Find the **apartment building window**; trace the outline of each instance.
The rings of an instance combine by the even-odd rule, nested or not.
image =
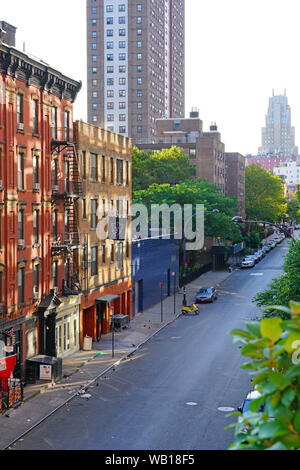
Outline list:
[[[94,31],[92,33],[92,38],[97,38],[97,33],[98,32]]]
[[[142,11],[142,5],[141,4],[137,4],[136,9],[138,11]]]
[[[109,37],[113,37],[113,30],[112,29],[108,29],[106,34],[108,38]]]
[[[126,132],[126,127],[124,126],[120,126],[119,129],[119,133],[121,134],[125,134]]]
[[[57,233],[58,224],[57,215],[57,211],[53,211],[52,216],[52,224],[53,240],[56,241],[57,239],[58,231]]]
[[[92,7],[92,14],[96,14],[97,12],[97,7]]]
[[[92,19],[92,25],[96,25],[97,24],[97,20],[96,19]]]
[[[107,66],[107,73],[113,73],[114,71],[114,67],[112,66]]]
[[[23,95],[19,93],[18,95],[17,93],[17,121],[18,129],[21,130],[22,130],[24,125],[23,114]]]
[[[36,136],[38,133],[38,100],[33,100],[33,132]]]
[[[137,95],[138,97],[142,97],[142,90],[137,90]]]
[[[137,56],[137,60],[142,60],[142,53],[138,53]]]
[[[98,44],[94,43],[92,45],[92,50],[97,50],[97,45]]]
[[[126,109],[126,102],[119,102],[119,109]]]
[[[137,35],[142,35],[142,29],[137,29]]]
[[[119,36],[126,36],[126,30],[124,29],[119,29]]]
[[[126,23],[126,19],[125,16],[121,16],[120,18],[119,16],[119,24],[125,24]]]
[[[66,110],[64,113],[64,120],[65,136],[65,140],[69,141],[70,137],[70,112]]]
[[[57,169],[57,160],[55,159],[51,161],[52,171],[52,184],[53,186],[57,186],[58,185],[57,174],[58,174]]]
[[[114,102],[108,102],[107,105],[107,109],[114,109]]]
[[[106,48],[109,49],[113,49],[113,44],[115,44],[111,41],[109,41],[108,43],[107,41],[107,45]]]
[[[143,42],[139,41],[137,43],[137,48],[142,48],[142,43]]]
[[[107,97],[112,98],[114,97],[114,90],[107,90]]]
[[[33,179],[34,189],[37,189],[36,185],[38,185],[39,181],[39,160],[38,156],[34,155],[33,158]]]
[[[34,210],[33,215],[33,240],[35,245],[39,243],[39,212],[38,210]]]
[[[142,121],[142,116],[143,115],[139,114],[137,116],[137,121]]]
[[[108,78],[107,81],[107,85],[109,86],[113,86],[114,84],[114,79],[112,78]]]
[[[119,60],[121,61],[125,61],[126,59],[126,54],[122,53],[120,53],[119,56]]]
[[[126,245],[126,258],[128,259],[130,256],[129,242],[127,240]]]
[[[129,183],[129,163],[130,162],[126,161],[126,184],[128,187]]]
[[[97,55],[93,55],[92,57],[92,61],[95,62],[97,61]]]
[[[138,65],[137,68],[137,72],[142,72],[142,65]]]
[[[98,177],[98,166],[97,162],[98,158],[97,154],[90,153],[90,174],[91,180],[96,181],[97,181]]]
[[[106,179],[105,170],[105,155],[102,155],[102,163],[101,167],[102,166],[101,170],[102,176],[102,183],[105,183]]]
[[[24,214],[23,210],[19,210],[18,213],[18,240],[20,241],[24,241]]]
[[[19,153],[18,156],[18,188],[19,190],[23,190],[24,188],[24,157],[23,153]]]
[[[119,48],[126,48],[126,42],[124,41],[119,41]]]
[[[138,126],[137,129],[137,133],[142,133],[142,126]]]
[[[113,122],[114,120],[114,114],[108,114],[107,117],[107,121],[109,122]]]
[[[93,92],[92,93],[92,98],[97,98],[98,97],[98,93],[99,92],[95,91]]]
[[[91,252],[91,275],[94,276],[98,275],[98,247],[92,247]]]
[[[113,17],[107,17],[106,20],[106,24],[111,25],[113,24]]]
[[[23,267],[18,269],[18,304],[19,306],[24,304],[25,296],[24,298],[25,286],[25,267],[24,269]]]
[[[98,82],[98,80],[97,79],[93,79],[92,82],[92,86],[94,86],[92,87],[97,86]]]
[[[113,12],[113,5],[107,5],[106,8],[106,12]]]
[[[95,74],[96,74],[98,70],[97,67],[93,67],[92,69],[92,73]]]
[[[142,22],[142,17],[137,17],[136,22],[138,23],[136,24],[141,24]]]
[[[114,182],[114,159],[112,158],[110,158],[110,183],[113,184]]]
[[[110,262],[113,263],[114,261],[114,244],[111,244],[110,251]]]
[[[119,68],[119,73],[126,73],[126,66],[124,65],[120,65]]]
[[[66,259],[65,262],[65,281],[64,279],[65,286],[70,287],[70,259]]]
[[[140,109],[142,109],[142,102],[138,102],[137,104],[137,108]]]
[[[102,263],[105,264],[106,264],[106,246],[104,242],[102,244]]]
[[[112,54],[107,54],[107,61],[113,61],[114,59],[114,55]]]
[[[86,177],[86,151],[82,151],[82,177],[85,181]]]
[[[118,270],[122,270],[123,268],[123,243],[118,243],[117,246],[117,268]]]
[[[117,159],[117,184],[123,184],[123,161],[119,159]]]
[[[126,8],[126,5],[124,4],[120,4],[119,7],[119,12],[125,12]]]
[[[86,209],[86,200],[84,197],[82,200],[82,219],[86,219],[87,218]]]
[[[54,289],[56,287],[57,289],[58,285],[58,262],[56,261],[55,260],[52,264],[52,273],[53,285]]]
[[[34,294],[38,294],[39,292],[39,266],[37,263],[35,266],[34,264],[33,275],[33,292]]]
[[[119,121],[126,121],[126,114],[120,114],[119,117]]]
[[[96,229],[97,225],[97,200],[95,199],[91,199],[90,204],[90,228],[92,229]]]

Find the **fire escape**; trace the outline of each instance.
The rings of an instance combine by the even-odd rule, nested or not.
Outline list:
[[[79,269],[79,264],[80,250],[87,251],[87,234],[81,233],[79,229],[78,208],[78,201],[83,195],[83,191],[82,180],[80,175],[79,164],[74,139],[69,137],[71,133],[69,128],[62,129],[57,129],[52,133],[51,150],[52,155],[58,155],[64,159],[64,178],[60,178],[60,173],[56,174],[56,178],[53,182],[52,197],[52,203],[56,204],[63,201],[64,205],[65,229],[65,233],[53,233],[52,250],[52,256],[56,256],[63,255],[65,266],[65,278],[59,291],[63,296],[76,295],[80,294],[85,289],[85,285],[87,281],[87,273],[83,264],[83,274],[80,278]]]

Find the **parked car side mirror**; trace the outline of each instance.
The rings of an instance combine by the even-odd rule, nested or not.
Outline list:
[[[238,412],[242,413],[242,407],[238,407],[237,411],[238,409]]]

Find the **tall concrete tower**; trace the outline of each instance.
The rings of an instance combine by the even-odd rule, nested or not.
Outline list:
[[[266,127],[262,128],[262,145],[259,149],[259,153],[277,156],[281,156],[285,158],[290,158],[298,155],[298,149],[295,145],[295,128],[291,126],[291,111],[286,94],[286,90],[284,91],[284,95],[274,95],[274,89],[273,91],[273,95],[269,100],[269,106],[268,113],[266,116]]]

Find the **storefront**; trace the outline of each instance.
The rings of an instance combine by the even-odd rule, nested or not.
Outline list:
[[[80,348],[80,308],[81,298],[80,294],[75,296],[65,297],[60,299],[62,302],[58,309],[55,326],[55,334],[57,357],[63,358],[79,350]]]

